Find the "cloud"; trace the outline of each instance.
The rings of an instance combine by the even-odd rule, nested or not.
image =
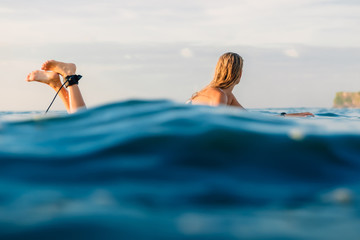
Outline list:
[[[15,10],[8,8],[2,8],[1,6],[0,11],[1,14],[7,13],[11,13],[15,12]]]
[[[181,42],[207,44],[249,45],[254,46],[283,43],[338,47],[345,46],[360,47],[360,35],[357,30],[360,23],[360,5],[350,0],[339,1],[307,0],[295,0],[291,1],[281,0],[258,1],[242,0],[224,0],[221,5],[214,1],[201,0],[195,1],[185,0],[181,2],[177,2],[162,0],[136,0],[129,2],[110,0],[103,3],[93,0],[80,0],[74,1],[66,0],[59,2],[48,2],[44,0],[22,1],[21,2],[7,1],[0,8],[0,24],[2,28],[2,36],[0,43],[17,43],[22,44],[43,42],[95,42],[104,41],[125,43],[144,42],[160,43]],[[66,29],[66,37],[59,37],[58,33]],[[71,9],[66,6],[71,3]]]
[[[284,51],[284,54],[289,57],[293,58],[297,58],[299,57],[299,53],[296,49],[292,48],[290,49],[288,49]]]
[[[194,54],[193,53],[189,48],[183,48],[180,53],[182,57],[187,58],[192,58]]]

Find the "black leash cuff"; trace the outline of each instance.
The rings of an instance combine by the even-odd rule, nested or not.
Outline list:
[[[66,76],[65,79],[65,85],[66,87],[71,86],[75,84],[78,84],[79,80],[83,77],[80,75],[68,75],[70,76]]]

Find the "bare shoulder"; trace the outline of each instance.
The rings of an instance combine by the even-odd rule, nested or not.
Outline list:
[[[203,104],[216,106],[222,104],[227,104],[227,95],[222,91],[218,89],[209,87],[205,89],[204,89],[197,94],[193,101],[194,104]]]
[[[212,88],[208,90],[212,93],[209,95],[211,95],[213,100],[213,104],[216,105],[222,104],[227,105],[228,103],[228,97],[226,93],[217,88]]]

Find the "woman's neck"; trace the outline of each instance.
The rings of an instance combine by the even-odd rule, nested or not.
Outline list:
[[[226,88],[220,88],[227,94],[228,94],[232,93],[233,89],[234,89],[235,85],[233,85],[229,87],[225,89]]]

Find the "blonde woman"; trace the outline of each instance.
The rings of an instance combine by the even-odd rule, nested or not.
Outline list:
[[[71,113],[75,112],[80,109],[86,108],[86,106],[79,88],[78,83],[81,77],[80,75],[76,75],[76,65],[72,63],[66,63],[53,60],[49,60],[42,64],[41,70],[37,70],[32,72],[27,76],[26,81],[30,82],[34,81],[44,83],[48,85],[54,89],[58,93],[64,104],[68,112]],[[64,82],[67,81],[65,85],[67,88],[63,87],[60,79],[60,75],[64,78]]]
[[[198,104],[215,106],[224,105],[234,106],[243,109],[245,108],[238,102],[236,98],[232,92],[234,88],[240,81],[242,75],[243,69],[243,58],[236,53],[229,52],[222,55],[219,59],[216,66],[214,77],[210,84],[200,91],[195,93],[186,103],[193,104]],[[314,116],[313,114],[308,112],[302,113],[294,113],[290,114],[282,113],[281,116]]]

